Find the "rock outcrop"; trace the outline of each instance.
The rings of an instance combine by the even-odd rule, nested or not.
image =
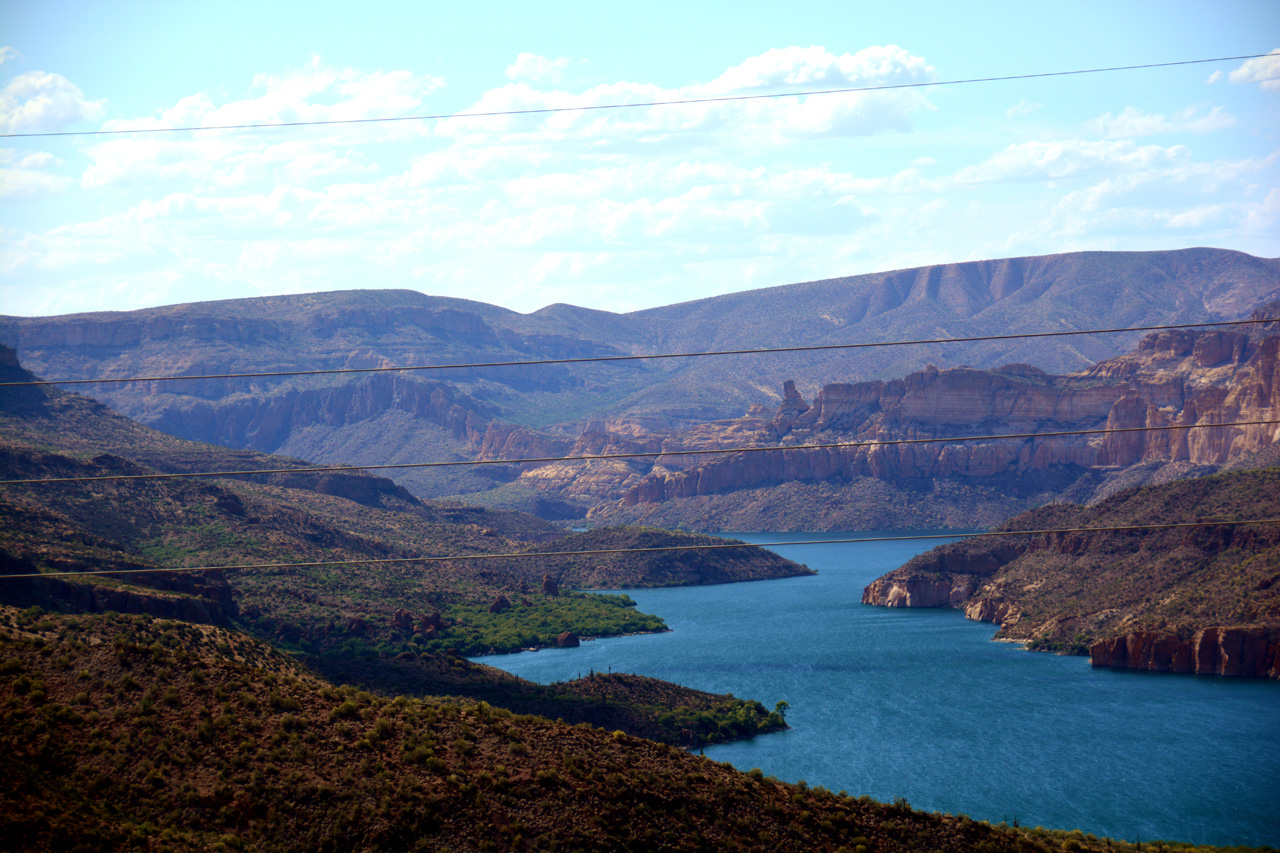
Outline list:
[[[1092,666],[1160,672],[1280,679],[1280,637],[1275,633],[1252,628],[1238,628],[1214,626],[1197,631],[1189,638],[1158,632],[1137,632],[1096,642],[1088,648]]]

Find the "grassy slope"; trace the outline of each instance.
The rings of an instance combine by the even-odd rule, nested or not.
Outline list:
[[[322,682],[264,645],[221,629],[121,616],[44,616],[0,607],[0,843],[5,849],[302,850],[697,850],[714,849],[940,851],[1132,850],[1132,846],[1078,835],[1021,831],[786,784],[643,739],[583,726],[572,727],[479,704],[437,699],[387,699]]]

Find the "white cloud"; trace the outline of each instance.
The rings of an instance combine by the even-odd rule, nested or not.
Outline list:
[[[0,132],[7,133],[51,132],[61,130],[79,121],[99,119],[103,113],[104,100],[89,101],[78,87],[60,75],[41,71],[32,71],[20,75],[9,82],[0,93]]]
[[[1151,145],[1139,146],[1129,141],[1104,142],[1074,139],[1055,141],[1035,141],[1013,144],[980,164],[960,169],[951,180],[960,185],[1015,181],[1038,181],[1060,179],[1110,170],[1140,170],[1176,162],[1188,154],[1182,146],[1163,147]]]
[[[1029,115],[1041,109],[1043,105],[1037,102],[1029,102],[1025,100],[1021,100],[1007,109],[1005,115],[1009,118],[1014,118]]]
[[[570,60],[565,57],[552,59],[532,53],[522,52],[517,57],[516,61],[506,69],[506,75],[508,79],[515,81],[525,80],[533,82],[545,82],[558,83],[563,80],[565,72],[570,64]]]
[[[0,198],[16,198],[36,196],[46,193],[63,191],[72,187],[75,181],[66,177],[28,169],[0,167]]]
[[[89,160],[79,179],[94,207],[74,207],[58,227],[0,230],[0,297],[19,309],[49,287],[75,297],[61,310],[131,306],[191,298],[185,282],[200,282],[202,298],[372,286],[415,287],[531,310],[559,300],[619,311],[752,287],[935,262],[1092,248],[1150,248],[1153,242],[1239,245],[1219,235],[1250,234],[1256,246],[1272,246],[1280,199],[1268,196],[1280,158],[1203,161],[1194,156],[1228,135],[1198,141],[1195,153],[1176,134],[1163,145],[1138,144],[1143,134],[1206,132],[1235,122],[1228,113],[1205,106],[1158,116],[1116,106],[1087,125],[1096,135],[1124,138],[1074,138],[1081,126],[1055,127],[1038,113],[1037,140],[1003,139],[946,128],[890,139],[933,107],[922,89],[623,110],[285,130],[173,134],[94,141],[63,155]],[[600,104],[932,81],[935,73],[923,59],[891,45],[841,55],[819,48],[784,48],[752,57],[706,81],[675,88],[622,81],[576,91],[559,90],[528,75],[484,93],[462,112]],[[376,116],[434,111],[425,101],[443,82],[429,75],[330,68],[315,60],[299,70],[255,77],[253,91],[232,99],[197,92],[148,117],[115,120],[112,127],[200,125]],[[0,152],[0,168],[24,173],[4,186],[13,194],[53,190],[65,165],[40,152]]]
[[[244,124],[357,120],[407,115],[418,109],[427,96],[444,85],[443,79],[432,75],[415,75],[409,71],[365,72],[350,68],[339,69],[327,66],[316,56],[307,66],[281,74],[257,74],[253,80],[253,87],[262,91],[258,96],[217,105],[204,93],[188,96],[156,117],[111,120],[104,129],[153,129],[191,126],[208,127]],[[387,138],[387,129],[396,125],[376,125],[381,138]]]
[[[363,175],[377,171],[377,164],[353,146],[362,143],[420,139],[430,131],[414,121],[333,126],[320,133],[275,130],[244,135],[218,131],[116,138],[94,144],[89,150],[92,162],[81,178],[85,188],[180,180],[193,181],[196,188],[246,186],[259,179],[305,184],[339,175]],[[219,105],[204,93],[185,97],[156,117],[107,121],[106,129],[200,127],[305,121],[342,121],[409,115],[422,109],[425,98],[444,84],[442,78],[403,71],[375,72],[330,68],[315,57],[308,66],[279,75],[259,74],[252,81],[260,95]]]
[[[23,154],[13,149],[0,149],[0,198],[18,198],[35,196],[50,192],[62,191],[71,187],[74,183],[69,177],[50,173],[46,170],[62,165],[51,153],[38,151]]]
[[[10,46],[0,46],[0,65],[10,61],[21,60],[22,56],[17,50]]]
[[[1237,126],[1237,119],[1220,106],[1215,106],[1206,113],[1201,113],[1197,107],[1189,107],[1170,116],[1146,113],[1129,106],[1118,115],[1106,113],[1086,123],[1090,130],[1111,139],[1161,134],[1188,133],[1204,134]]]
[[[910,129],[910,113],[931,108],[920,90],[887,91],[772,98],[767,100],[685,104],[604,111],[575,111],[541,115],[496,116],[447,122],[438,127],[438,135],[472,145],[590,142],[602,151],[652,150],[671,145],[774,145],[799,138],[855,136]],[[936,79],[936,72],[924,59],[892,45],[866,48],[853,54],[836,55],[822,47],[773,49],[729,69],[712,81],[669,89],[650,84],[622,82],[596,86],[581,93],[542,90],[520,81],[489,91],[464,112],[475,113],[590,107],[623,102],[678,101],[804,89],[839,89],[908,83],[926,83]]]
[[[1280,49],[1275,49],[1265,56],[1247,60],[1238,68],[1230,72],[1229,77],[1230,82],[1237,84],[1258,83],[1262,89],[1270,91],[1280,91]]]

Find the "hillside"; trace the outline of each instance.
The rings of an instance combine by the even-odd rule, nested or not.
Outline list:
[[[556,304],[526,316],[480,303],[403,291],[357,291],[191,304],[135,311],[40,318],[0,318],[0,342],[16,347],[25,363],[43,375],[72,378],[516,361],[981,335],[1242,318],[1256,305],[1280,297],[1280,262],[1214,249],[1134,253],[1095,252],[935,266],[764,289],[620,315]],[[1054,373],[1086,369],[1135,345],[1136,335],[1101,336],[736,357],[549,365],[339,377],[294,377],[92,387],[93,394],[122,413],[185,438],[327,462],[372,463],[558,455],[578,438],[585,423],[620,418],[660,431],[738,415],[754,404],[776,405],[787,377],[808,400],[827,384],[894,379],[930,364],[987,369],[1020,362]],[[404,472],[398,480],[422,497],[501,491],[521,470],[495,467]],[[523,505],[549,518],[574,517],[580,505],[526,492]]]
[[[1093,665],[1172,672],[1280,678],[1280,524],[1239,526],[1215,525],[1189,529],[1051,534],[1022,537],[981,537],[935,548],[875,581],[864,590],[863,603],[891,607],[948,607],[963,609],[969,619],[999,623],[997,638],[1028,642],[1028,648],[1091,655]],[[1090,507],[1054,505],[1020,515],[1001,526],[1005,530],[1096,527],[1280,517],[1280,469],[1271,467],[1126,490]]]
[[[419,501],[389,480],[356,473],[309,475],[288,473],[225,478],[105,479],[95,483],[0,484],[0,576],[36,572],[82,572],[62,577],[0,578],[0,602],[84,611],[141,613],[209,625],[237,626],[305,659],[312,668],[382,691],[469,694],[574,720],[611,721],[614,727],[676,742],[688,731],[701,738],[741,737],[782,726],[759,707],[670,686],[679,695],[676,708],[659,702],[601,709],[571,685],[553,691],[442,656],[575,644],[581,639],[666,630],[659,618],[638,612],[627,596],[587,594],[575,588],[727,582],[808,574],[808,570],[753,546],[722,551],[596,554],[586,557],[535,556],[537,551],[577,551],[637,543],[656,548],[687,545],[695,538],[653,530],[609,529],[571,535],[530,515]],[[86,398],[45,387],[0,389],[0,479],[131,476],[158,472],[299,467],[304,462],[194,444],[139,425]],[[248,565],[235,570],[147,573],[149,567]],[[30,379],[10,353],[0,372],[4,381]],[[679,719],[657,724],[657,716],[681,709]],[[488,555],[532,553],[526,558],[488,559]],[[323,564],[343,560],[373,561],[354,565]]]
[[[780,782],[757,771],[746,774],[689,752],[618,732],[556,723],[470,701],[388,698],[326,683],[262,644],[223,629],[129,616],[62,616],[0,608],[0,847],[16,850],[114,849],[223,850],[646,850],[766,849],[782,851],[981,851],[1135,850],[1128,844],[1071,833],[997,827],[960,817],[912,811],[905,801],[892,805]],[[1168,844],[1167,850],[1210,849]]]

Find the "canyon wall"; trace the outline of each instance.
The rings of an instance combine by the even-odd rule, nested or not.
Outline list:
[[[999,477],[1070,481],[1090,470],[1115,470],[1145,463],[1184,463],[1190,466],[1216,466],[1271,446],[1280,434],[1277,424],[1208,428],[1213,424],[1274,419],[1280,408],[1280,385],[1276,380],[1280,336],[1258,332],[1169,332],[1150,335],[1134,352],[1066,376],[1052,376],[1022,364],[990,370],[930,367],[899,380],[827,384],[809,404],[788,381],[775,411],[756,406],[741,418],[704,424],[687,430],[652,429],[624,420],[594,422],[584,429],[569,455],[662,453],[653,460],[565,461],[526,470],[520,480],[532,486],[581,499],[630,507],[785,482],[844,481],[866,477],[895,482],[955,478],[973,481]],[[708,455],[696,452],[778,444],[787,449]],[[1080,430],[1136,430],[1102,435],[1043,435]],[[966,435],[1009,435],[1014,437],[965,441],[941,440]]]

